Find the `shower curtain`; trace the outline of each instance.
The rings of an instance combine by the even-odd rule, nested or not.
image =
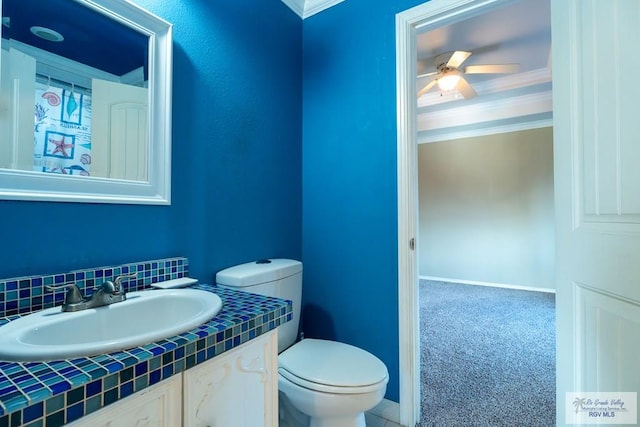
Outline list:
[[[91,96],[83,91],[72,86],[68,88],[56,87],[49,84],[36,83],[34,135],[34,171],[74,175],[91,175]]]

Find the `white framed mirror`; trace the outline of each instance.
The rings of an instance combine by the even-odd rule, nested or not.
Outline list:
[[[0,199],[15,200],[140,204],[170,204],[171,176],[172,24],[125,0],[0,0],[2,8],[2,45],[0,61]]]

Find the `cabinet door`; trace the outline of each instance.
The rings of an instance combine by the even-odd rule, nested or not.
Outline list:
[[[180,426],[182,402],[181,395],[182,379],[180,373],[148,388],[110,405],[92,414],[86,416],[68,425],[75,427],[172,427]]]
[[[274,330],[215,358],[184,372],[183,402],[184,427],[224,427],[229,426],[240,427],[277,426],[277,336]]]

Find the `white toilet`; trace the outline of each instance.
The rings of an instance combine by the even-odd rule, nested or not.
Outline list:
[[[228,268],[217,273],[216,280],[217,285],[242,289],[249,292],[291,300],[293,304],[293,319],[278,328],[278,362],[279,368],[278,383],[280,398],[280,426],[343,427],[365,427],[364,412],[376,406],[384,397],[388,380],[388,371],[383,362],[368,352],[350,345],[333,341],[307,338],[295,343],[300,317],[302,286],[302,265],[299,261],[284,259],[272,259],[248,263]]]

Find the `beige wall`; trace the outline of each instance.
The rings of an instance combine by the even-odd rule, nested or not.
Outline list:
[[[538,129],[419,145],[419,275],[424,276],[545,288],[554,288],[554,244],[553,159],[552,128]]]

